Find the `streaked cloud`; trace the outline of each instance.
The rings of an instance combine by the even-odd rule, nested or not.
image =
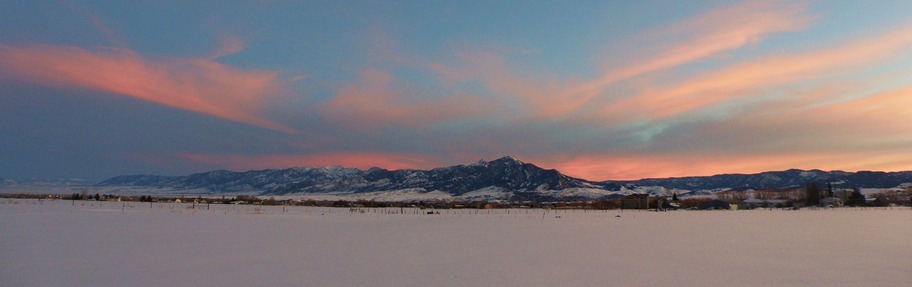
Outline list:
[[[478,75],[496,93],[517,98],[537,117],[547,119],[561,119],[582,109],[589,108],[595,98],[613,99],[619,96],[610,89],[621,82],[651,73],[670,69],[719,55],[723,53],[757,43],[770,34],[799,30],[809,25],[816,17],[807,14],[805,5],[769,1],[748,1],[736,5],[715,9],[678,23],[650,31],[641,39],[631,39],[628,49],[648,51],[637,59],[623,59],[626,64],[608,67],[594,78],[585,80],[574,79],[560,80],[553,75],[531,74],[523,73],[511,68],[504,56],[497,53],[484,51],[461,53],[463,69],[437,64],[432,68],[448,80],[466,80],[468,75]]]
[[[489,124],[461,133],[457,140],[438,133],[430,136],[435,147],[464,161],[478,154],[507,153],[581,177],[593,179],[633,179],[645,177],[703,175],[724,172],[750,172],[794,168],[870,169],[879,166],[902,166],[875,154],[895,152],[895,146],[912,142],[903,138],[888,140],[883,130],[906,127],[907,112],[892,109],[904,106],[908,90],[902,89],[872,96],[861,92],[871,88],[870,83],[860,83],[847,87],[838,77],[858,74],[907,50],[912,42],[909,26],[902,26],[812,50],[778,52],[758,57],[724,59],[720,65],[699,69],[675,78],[653,77],[691,63],[713,60],[722,53],[756,45],[771,33],[796,32],[807,27],[817,18],[806,12],[806,6],[780,2],[750,1],[714,10],[679,23],[652,31],[653,37],[677,39],[662,42],[643,58],[628,65],[606,70],[600,77],[588,81],[558,80],[550,76],[513,69],[503,55],[494,52],[472,51],[459,53],[457,65],[431,64],[429,68],[448,84],[481,79],[494,94],[510,98],[497,115],[481,114]],[[634,85],[631,95],[613,94],[624,81],[644,77],[649,86]],[[867,150],[865,159],[846,162],[859,155],[859,150]],[[880,123],[879,128],[865,129],[871,123]],[[466,152],[461,146],[473,145],[472,151]],[[506,113],[506,121],[497,121]],[[817,92],[805,94],[808,88]]]
[[[412,169],[440,163],[428,161],[433,157],[426,154],[358,152],[329,152],[331,153],[307,154],[269,154],[263,155],[229,154],[185,153],[173,154],[174,158],[188,161],[197,164],[223,167],[235,170],[244,170],[300,167],[317,167],[329,165],[363,169],[374,167],[382,167],[388,169]]]
[[[163,105],[257,126],[286,133],[295,133],[294,129],[267,118],[263,109],[265,101],[284,92],[284,81],[276,71],[241,69],[202,58],[183,58],[149,59],[132,50],[121,48],[102,48],[91,50],[78,47],[42,45],[0,45],[0,76],[41,85],[51,85],[63,88],[80,88],[107,92],[136,98]],[[229,46],[226,51],[235,51],[236,47]]]
[[[214,53],[207,58],[210,60],[215,60],[222,57],[237,53],[244,50],[246,48],[246,44],[239,39],[235,37],[228,35],[219,35],[219,43],[220,48]]]
[[[198,17],[205,5],[174,14],[176,8],[136,9],[101,3],[84,3],[6,21],[0,32],[0,82],[11,83],[0,98],[5,109],[33,109],[60,94],[81,90],[103,95],[83,102],[79,96],[67,97],[68,103],[95,103],[119,95],[230,121],[211,130],[196,132],[200,125],[190,125],[181,133],[135,121],[119,130],[154,130],[155,137],[174,146],[125,147],[118,152],[140,156],[103,155],[146,166],[175,166],[171,171],[210,168],[244,169],[318,165],[397,168],[432,168],[509,155],[587,179],[626,179],[804,168],[910,170],[912,159],[904,149],[912,144],[912,115],[906,107],[912,104],[912,22],[901,11],[910,10],[907,3],[850,5],[846,2],[806,2],[751,0],[691,3],[615,2],[573,5],[532,1],[523,8],[493,18],[482,12],[510,8],[481,2],[442,6],[408,3],[389,5],[354,5],[332,2],[303,5],[234,3],[219,6],[227,12]],[[37,118],[6,117],[14,126],[46,126],[60,123],[36,109]],[[14,3],[25,11],[52,8],[27,2]],[[242,136],[232,122],[257,126]],[[54,142],[53,135],[34,135],[28,141]],[[80,152],[79,147],[57,142],[56,149]],[[85,117],[86,126],[107,124]],[[292,75],[307,72],[306,82]],[[40,20],[17,26],[14,21]],[[34,23],[49,23],[45,31]]]
[[[907,170],[912,161],[912,156],[887,155],[882,149],[875,151],[831,152],[794,152],[782,151],[760,155],[740,154],[694,153],[634,155],[626,154],[597,154],[579,155],[573,159],[556,162],[541,161],[542,165],[551,168],[555,168],[569,175],[592,180],[632,180],[646,178],[680,177],[691,176],[705,176],[726,173],[753,173],[765,171],[777,171],[795,168],[800,169],[842,170],[849,171],[870,170],[873,166],[880,170]],[[892,153],[900,152],[895,149]]]
[[[458,94],[434,98],[411,91],[403,87],[394,86],[394,80],[390,74],[381,70],[368,69],[361,72],[361,78],[358,82],[345,86],[338,91],[334,98],[322,106],[320,111],[329,120],[344,123],[358,130],[365,130],[390,127],[402,127],[411,128],[424,127],[436,124],[444,121],[471,117],[482,113],[488,109],[484,99],[467,94]]]
[[[896,55],[912,48],[912,26],[902,26],[868,38],[853,40],[835,47],[787,55],[782,55],[734,64],[728,67],[707,72],[666,88],[652,88],[647,91],[611,104],[603,112],[607,114],[618,114],[633,110],[649,119],[670,117],[713,106],[720,103],[746,97],[757,96],[772,87],[809,80],[819,79],[838,74],[856,72],[881,61],[885,61]]]
[[[652,72],[665,70],[711,57],[759,42],[766,36],[774,33],[794,31],[807,27],[816,17],[807,14],[805,5],[770,1],[748,1],[731,6],[715,9],[682,22],[647,33],[648,42],[658,42],[658,45],[638,43],[646,47],[640,49],[654,50],[653,54],[628,65],[608,70],[599,77],[571,87],[559,97],[570,102],[562,107],[568,111],[578,109],[595,97],[604,95],[608,87],[621,81]],[[629,47],[634,50],[640,47]],[[670,41],[664,39],[675,39]]]

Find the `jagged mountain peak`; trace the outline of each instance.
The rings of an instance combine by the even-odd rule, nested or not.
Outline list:
[[[566,176],[555,170],[546,170],[532,164],[522,162],[512,157],[503,157],[489,162],[483,161],[469,165],[460,165],[424,170],[401,169],[392,171],[380,168],[372,168],[365,170],[335,166],[327,166],[316,168],[293,168],[277,170],[248,171],[244,172],[216,171],[195,174],[183,177],[129,176],[113,178],[99,184],[103,186],[120,185],[170,187],[176,189],[206,189],[215,192],[250,190],[265,194],[286,194],[332,192],[368,192],[409,189],[429,191],[440,191],[451,194],[458,195],[482,189],[494,189],[510,191],[557,190],[572,188],[592,187],[594,183]]]
[[[506,164],[521,165],[525,164],[525,163],[511,156],[504,156],[502,157],[492,161],[493,162]]]
[[[594,196],[620,195],[626,191],[665,190],[715,191],[731,189],[784,188],[799,188],[808,183],[829,183],[838,188],[866,187],[871,188],[888,188],[912,184],[912,172],[882,172],[868,171],[852,172],[791,169],[750,174],[726,174],[706,176],[594,182],[567,176],[554,169],[547,169],[507,156],[490,161],[482,160],[473,164],[443,167],[426,170],[410,169],[388,170],[374,167],[366,170],[333,166],[261,170],[238,172],[219,170],[183,176],[138,175],[114,177],[97,185],[104,186],[139,186],[178,190],[207,190],[212,193],[229,192],[248,192],[254,194],[286,195],[316,193],[356,193],[407,190],[422,192],[438,191],[454,196],[460,196],[478,191],[493,190],[506,194],[509,199],[542,199],[552,195],[541,194],[563,194],[556,197],[566,198],[567,194],[581,194],[595,191]]]

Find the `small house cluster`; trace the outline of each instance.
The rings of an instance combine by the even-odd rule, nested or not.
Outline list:
[[[771,208],[800,208],[804,207],[835,208],[850,206],[873,206],[877,207],[894,206],[912,206],[912,187],[892,190],[882,190],[866,195],[859,189],[834,190],[830,185],[826,190],[810,183],[805,189],[797,188],[778,190],[767,189],[759,190],[724,191],[711,195],[679,199],[676,193],[672,197],[664,196],[657,196],[644,193],[627,195],[621,198],[619,206],[622,209],[637,209],[660,210],[682,209],[701,210],[725,210]]]

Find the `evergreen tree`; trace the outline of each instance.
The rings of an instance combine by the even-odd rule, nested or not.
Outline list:
[[[816,183],[806,183],[807,201],[808,206],[815,206],[819,205],[819,202],[821,198],[822,192],[822,188]]]
[[[850,206],[861,206],[865,205],[866,201],[866,200],[865,196],[861,193],[859,188],[857,186],[850,195],[847,200],[846,204]]]

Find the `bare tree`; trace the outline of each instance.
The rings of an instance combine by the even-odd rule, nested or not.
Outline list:
[[[749,196],[747,192],[737,192],[733,195],[735,200],[739,201],[743,201],[749,199]]]

